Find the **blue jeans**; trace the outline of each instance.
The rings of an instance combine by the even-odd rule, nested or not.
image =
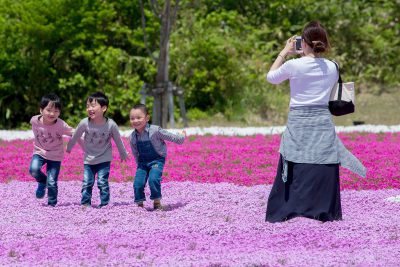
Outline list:
[[[147,182],[148,181],[151,193],[150,198],[152,200],[157,199],[161,199],[162,196],[161,191],[161,178],[165,162],[164,158],[158,159],[147,163],[143,162],[139,162],[136,172],[135,176],[134,185],[134,190],[135,202],[141,202],[146,200],[144,189]]]
[[[34,154],[31,161],[29,171],[30,175],[35,178],[37,182],[46,185],[48,189],[48,205],[56,205],[57,203],[58,187],[57,183],[61,165],[61,161],[54,161],[48,160],[39,155]],[[46,165],[46,170],[47,176],[40,170],[45,163]]]
[[[108,181],[110,170],[110,162],[105,162],[93,165],[84,164],[84,176],[82,188],[82,194],[81,205],[91,205],[92,190],[94,185],[95,175],[97,174],[98,178],[97,185],[100,191],[100,198],[101,202],[100,206],[104,206],[108,204],[110,199],[109,183]]]

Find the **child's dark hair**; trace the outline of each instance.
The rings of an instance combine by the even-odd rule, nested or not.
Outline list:
[[[92,94],[87,98],[87,100],[90,104],[91,103],[94,101],[96,101],[101,107],[106,106],[107,108],[109,104],[109,100],[108,98],[104,93],[100,92],[97,92]]]
[[[49,93],[51,94],[44,95],[41,99],[40,104],[40,108],[43,109],[47,107],[49,103],[52,103],[52,107],[54,107],[60,110],[60,112],[62,107],[60,98],[55,94],[53,93]]]
[[[150,114],[148,112],[148,110],[146,106],[147,105],[141,104],[138,104],[134,105],[132,109],[139,109],[146,115]]]

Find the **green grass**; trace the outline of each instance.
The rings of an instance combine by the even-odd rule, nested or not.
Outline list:
[[[394,125],[400,124],[400,88],[392,93],[384,93],[380,95],[376,95],[369,93],[365,93],[357,95],[355,101],[356,110],[354,114],[352,114],[340,117],[335,117],[334,120],[336,125],[352,125],[354,121],[362,121],[366,124]]]
[[[335,125],[340,125],[345,126],[354,125],[354,122],[360,121],[365,124],[384,125],[400,125],[400,87],[398,90],[394,90],[390,93],[383,93],[379,95],[370,93],[360,93],[356,95],[356,109],[355,113],[334,118]],[[238,127],[263,126],[277,126],[286,124],[287,116],[287,111],[284,113],[271,115],[268,119],[264,119],[260,116],[256,114],[247,114],[240,120],[227,120],[223,115],[219,114],[203,119],[189,122],[189,127],[206,127],[215,126]],[[175,128],[179,128],[183,127],[182,123],[177,122]]]

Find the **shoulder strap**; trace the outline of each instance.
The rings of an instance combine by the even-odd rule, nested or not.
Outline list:
[[[334,63],[338,72],[338,83],[340,83],[341,85],[342,81],[342,80],[340,72],[338,63],[332,60],[329,60]]]
[[[342,96],[342,80],[340,72],[338,63],[334,62],[336,61],[330,60],[331,61],[334,63],[336,68],[338,72],[338,83],[339,87],[338,92],[338,100],[341,100]]]

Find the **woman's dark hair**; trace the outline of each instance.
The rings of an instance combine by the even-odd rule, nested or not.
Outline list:
[[[45,95],[41,98],[40,107],[42,109],[46,108],[49,103],[52,103],[52,107],[54,107],[60,110],[61,112],[61,107],[62,107],[60,98],[55,94],[54,93],[50,93],[50,94]]]
[[[108,98],[104,93],[100,92],[97,92],[92,94],[87,98],[87,100],[90,104],[91,103],[94,101],[96,101],[101,107],[106,106],[107,108],[109,104],[109,100]]]
[[[311,21],[305,26],[303,30],[302,37],[307,44],[312,48],[315,53],[322,53],[327,51],[330,47],[329,41],[328,39],[328,35],[325,29],[320,23],[319,21]]]
[[[148,115],[148,110],[146,106],[147,105],[141,104],[138,104],[134,105],[132,109],[139,109],[146,115]]]

